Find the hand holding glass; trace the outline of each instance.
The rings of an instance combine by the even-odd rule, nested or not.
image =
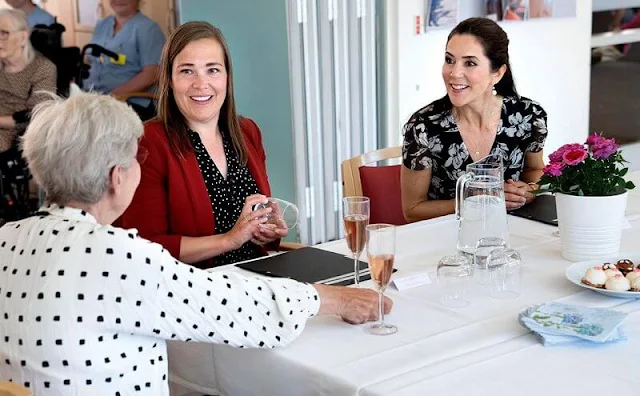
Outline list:
[[[348,247],[352,253],[354,261],[354,285],[359,286],[359,274],[358,261],[367,241],[367,237],[366,228],[369,223],[370,209],[368,197],[356,196],[343,198],[343,217],[345,229],[345,236]]]
[[[395,226],[386,224],[373,224],[366,227],[368,244],[367,245],[368,260],[371,277],[375,284],[379,295],[379,321],[366,329],[369,333],[377,335],[388,335],[397,332],[396,326],[384,323],[384,311],[383,306],[384,296],[384,292],[390,281],[393,270],[394,259],[395,255]]]
[[[265,215],[268,220],[265,224],[275,228],[286,229],[292,229],[297,225],[299,216],[299,211],[296,205],[290,202],[277,198],[269,197],[266,204],[259,203],[253,206],[253,211],[265,208],[272,208],[271,212]]]

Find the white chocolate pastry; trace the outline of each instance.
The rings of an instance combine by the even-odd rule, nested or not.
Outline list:
[[[631,290],[633,291],[640,292],[640,275],[638,278],[637,276],[631,284]]]
[[[609,269],[604,269],[604,273],[606,274],[608,278],[610,278],[616,275],[623,275],[620,271],[615,268],[607,268]]]
[[[622,274],[620,274],[609,278],[606,283],[604,287],[608,290],[617,291],[628,291],[630,288],[630,284],[629,280],[625,278]]]
[[[608,278],[607,275],[600,266],[596,266],[588,269],[583,279],[582,280],[584,284],[595,287],[600,287],[604,286]]]
[[[630,282],[633,285],[635,278],[636,280],[639,276],[640,278],[640,269],[636,269],[627,274],[626,277]]]

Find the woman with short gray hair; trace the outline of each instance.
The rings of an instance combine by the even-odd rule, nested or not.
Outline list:
[[[377,296],[374,290],[304,284],[285,279],[248,278],[237,272],[223,270],[209,273],[177,261],[161,246],[139,237],[136,230],[124,230],[110,225],[129,205],[140,180],[140,162],[144,162],[144,151],[139,151],[137,142],[143,132],[141,122],[131,108],[111,97],[90,93],[81,93],[66,100],[51,100],[35,107],[32,121],[23,138],[24,153],[32,172],[47,194],[47,202],[34,217],[0,226],[0,317],[0,332],[5,340],[0,345],[0,378],[24,385],[35,394],[152,395],[168,395],[166,340],[224,343],[232,346],[272,348],[286,345],[300,334],[309,318],[321,314],[335,314],[352,324],[377,319]],[[267,207],[254,213],[259,218],[272,210]],[[385,300],[385,312],[391,309],[391,300]]]
[[[114,169],[129,170],[134,163],[139,140],[143,133],[142,123],[135,113],[130,111],[125,102],[118,102],[107,96],[95,94],[90,95],[82,94],[67,101],[57,100],[50,101],[38,108],[39,117],[33,119],[23,143],[23,153],[37,182],[46,192],[48,201],[65,205],[75,201],[81,204],[95,204],[107,194],[114,180],[110,180]]]
[[[26,15],[21,10],[3,9],[0,12],[0,167],[4,159],[2,154],[15,147],[15,136],[25,131],[29,118],[29,113],[35,105],[46,98],[42,91],[56,92],[56,67],[47,59],[33,49],[30,40],[30,32]]]

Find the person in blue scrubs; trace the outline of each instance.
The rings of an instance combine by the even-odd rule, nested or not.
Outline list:
[[[56,22],[55,17],[50,14],[46,11],[34,4],[33,4],[32,0],[6,0],[7,4],[8,4],[15,9],[19,9],[25,12],[27,16],[28,24],[31,29],[36,25],[40,24],[48,26],[53,24]]]
[[[90,71],[88,79],[83,82],[83,89],[116,95],[150,90],[157,81],[156,74],[165,39],[164,35],[159,25],[139,11],[140,0],[110,0],[110,5],[116,14],[106,17],[97,24],[90,42],[101,46],[119,55],[117,60],[103,55],[97,57],[89,55]],[[149,118],[154,115],[145,113],[152,104],[149,99],[132,98],[129,102],[143,119]]]

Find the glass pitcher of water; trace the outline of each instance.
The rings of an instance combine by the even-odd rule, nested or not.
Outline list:
[[[491,155],[467,166],[466,171],[457,181],[455,207],[456,217],[459,221],[459,229],[457,245],[458,252],[467,255],[472,261],[478,240],[485,237],[496,237],[507,241],[508,237],[502,161],[502,157],[498,155]]]

